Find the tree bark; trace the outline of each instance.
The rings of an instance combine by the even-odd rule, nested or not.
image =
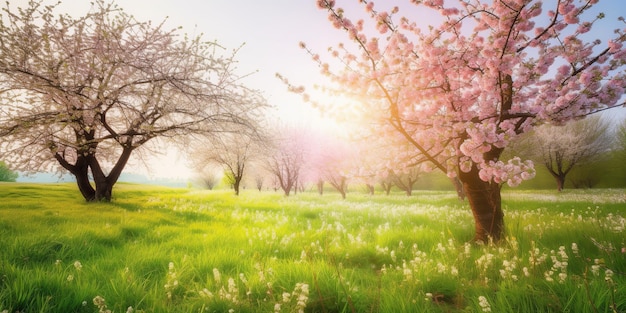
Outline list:
[[[391,183],[382,182],[381,184],[383,189],[384,189],[385,193],[387,196],[390,195],[391,188],[393,187],[393,184]]]
[[[75,177],[78,188],[84,198],[88,202],[96,200],[96,191],[92,185],[89,178],[89,167],[87,162],[84,157],[79,157],[77,161],[73,171],[70,171]]]
[[[475,223],[475,232],[474,241],[486,243],[490,240],[496,242],[503,238],[505,229],[504,216],[501,205],[501,185],[491,182],[486,182],[480,179],[479,174],[479,170],[474,164],[468,173],[462,172],[459,173],[459,178],[462,183],[465,194],[469,202],[473,215]]]
[[[328,182],[341,194],[342,198],[342,199],[346,199],[347,189],[347,181],[346,177],[343,176],[339,178],[333,178]]]
[[[459,201],[464,201],[465,199],[465,193],[463,189],[463,185],[459,178],[457,177],[455,177],[450,179],[456,190]]]
[[[549,171],[554,178],[555,178],[557,186],[557,191],[560,192],[564,189],[565,182],[566,176],[567,173],[560,172],[558,173],[550,169],[549,170]]]
[[[324,189],[324,180],[320,179],[321,180],[318,180],[317,184],[317,188],[319,195],[323,195]]]
[[[65,159],[64,155],[58,153],[53,154],[61,166],[67,170],[75,177],[77,185],[81,194],[87,202],[92,201],[96,198],[96,192],[93,186],[91,185],[89,177],[89,164],[88,157],[81,154],[78,155],[75,164],[71,164]]]
[[[110,202],[112,197],[112,188],[114,183],[111,183],[109,179],[102,170],[98,161],[95,157],[92,157],[90,161],[90,166],[96,188],[95,189],[95,197],[92,201],[98,202],[99,201]]]
[[[563,176],[557,176],[556,179],[557,184],[557,188],[558,192],[561,192],[564,188],[565,181],[565,177]]]
[[[240,187],[241,177],[237,177],[236,175],[233,186],[235,193],[235,194],[237,197],[240,193]]]
[[[110,202],[112,198],[112,191],[113,187],[121,175],[123,169],[127,163],[133,150],[132,148],[124,148],[116,163],[108,175],[105,174],[100,165],[95,155],[89,157],[89,167],[91,170],[95,184],[95,198],[87,201],[101,201]]]

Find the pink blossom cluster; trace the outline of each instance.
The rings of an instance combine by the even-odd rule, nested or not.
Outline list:
[[[505,163],[502,161],[491,161],[482,164],[479,173],[480,178],[485,181],[492,181],[496,183],[506,183],[512,187],[518,186],[522,181],[534,178],[535,174],[534,166],[533,162],[529,160],[523,161],[518,157],[514,157],[513,159],[509,160]]]
[[[533,163],[516,158],[504,162],[499,160],[500,152],[517,136],[544,122],[562,123],[598,110],[619,105],[626,89],[626,51],[624,47],[626,29],[618,30],[610,40],[587,40],[583,34],[589,34],[603,16],[586,21],[586,14],[597,0],[582,3],[572,0],[562,0],[555,3],[532,0],[491,1],[473,0],[411,0],[419,14],[432,14],[433,10],[444,18],[438,26],[423,27],[414,16],[401,16],[397,6],[385,11],[375,8],[374,2],[362,1],[375,33],[366,31],[365,21],[351,22],[343,9],[336,8],[333,1],[320,0],[318,6],[329,11],[329,19],[334,26],[347,32],[349,39],[356,44],[357,49],[348,49],[342,44],[331,50],[331,57],[339,60],[340,67],[323,66],[323,71],[333,84],[325,89],[339,93],[355,101],[354,110],[372,126],[370,132],[393,142],[405,140],[409,145],[397,145],[395,155],[412,155],[414,159],[429,162],[431,168],[438,168],[453,176],[457,170],[468,172],[476,165],[481,179],[514,186],[534,176]],[[319,62],[317,54],[311,54]]]

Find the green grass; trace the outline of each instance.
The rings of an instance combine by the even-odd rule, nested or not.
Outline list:
[[[503,195],[508,237],[502,244],[477,246],[468,244],[473,234],[473,221],[466,203],[459,202],[453,192],[416,191],[412,197],[396,194],[390,196],[350,193],[347,201],[334,194],[303,193],[286,198],[278,193],[245,191],[238,197],[227,191],[206,191],[123,184],[116,186],[113,203],[84,203],[72,184],[39,185],[35,184],[5,183],[0,188],[0,312],[229,312],[361,312],[482,312],[486,304],[495,312],[626,312],[626,190],[614,189],[557,192],[508,190]]]

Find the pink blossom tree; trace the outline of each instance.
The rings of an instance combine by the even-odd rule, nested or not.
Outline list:
[[[383,156],[384,152],[380,149],[363,141],[359,141],[354,146],[356,156],[352,163],[354,173],[352,174],[355,180],[364,184],[367,188],[367,192],[371,195],[375,194],[376,185],[385,181],[381,176],[381,173],[384,172]]]
[[[339,192],[343,199],[347,198],[348,184],[356,175],[359,161],[356,154],[356,150],[347,142],[339,138],[328,136],[322,136],[318,133],[317,147],[316,151],[312,153],[309,167],[312,175],[318,183],[323,182],[328,182],[333,188]]]
[[[27,7],[15,9],[7,2],[0,20],[0,136],[0,157],[10,161],[21,171],[47,171],[54,167],[63,169],[75,176],[79,190],[87,201],[110,201],[113,187],[134,152],[143,150],[157,138],[176,139],[192,134],[217,134],[253,126],[252,113],[266,104],[259,94],[243,86],[235,73],[233,54],[222,55],[220,45],[180,35],[177,30],[164,30],[164,25],[138,21],[115,5],[103,0],[95,0],[90,12],[80,18],[56,13],[57,4],[45,5],[43,0],[28,1]],[[152,145],[153,150],[165,151],[164,141],[159,141],[160,145]]]
[[[598,1],[558,0],[544,3],[536,0],[461,0],[451,1],[435,0],[411,1],[411,16],[401,16],[398,7],[378,10],[372,1],[360,0],[370,20],[351,20],[344,9],[336,7],[334,0],[315,0],[320,8],[327,11],[330,22],[346,33],[352,46],[343,43],[328,49],[330,53],[326,59],[316,54],[302,43],[331,83],[324,87],[326,91],[353,99],[356,104],[353,109],[366,119],[375,133],[401,137],[412,146],[415,157],[429,163],[432,167],[460,179],[474,216],[476,241],[499,240],[504,236],[505,227],[500,192],[502,184],[515,185],[534,176],[533,163],[516,157],[506,160],[500,158],[503,151],[515,137],[546,121],[561,123],[608,108],[619,106],[626,86],[626,50],[623,46],[626,37],[623,24],[606,40],[590,39],[592,29],[602,22],[603,14],[591,15],[591,10]],[[439,16],[438,25],[423,27],[418,20],[435,15]]]

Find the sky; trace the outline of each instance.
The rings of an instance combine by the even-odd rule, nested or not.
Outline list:
[[[116,0],[118,5],[141,21],[150,20],[157,23],[167,18],[166,25],[170,28],[182,26],[182,31],[191,35],[203,34],[203,38],[208,41],[216,41],[228,51],[241,47],[236,57],[238,63],[238,74],[243,75],[251,74],[245,81],[246,85],[262,91],[268,102],[278,108],[277,115],[289,121],[302,121],[318,114],[302,101],[299,96],[287,92],[287,87],[274,76],[278,72],[295,81],[317,75],[319,71],[309,57],[299,46],[300,41],[309,42],[325,49],[329,42],[337,42],[343,35],[333,30],[334,36],[329,36],[330,27],[323,12],[316,8],[314,0],[276,0],[268,1],[244,0]],[[66,1],[61,7],[81,15],[89,9],[89,1]],[[20,0],[16,3],[27,2]]]
[[[151,20],[156,23],[167,19],[166,25],[171,29],[182,25],[182,32],[194,35],[203,34],[203,38],[208,41],[216,41],[230,51],[243,45],[237,55],[239,75],[251,74],[244,82],[250,87],[261,90],[270,104],[276,107],[275,115],[284,123],[303,125],[311,124],[320,125],[330,125],[329,121],[321,116],[319,112],[302,101],[300,96],[288,92],[286,87],[274,74],[279,73],[297,85],[310,85],[312,81],[319,81],[321,77],[319,70],[308,54],[298,46],[300,41],[304,42],[318,52],[323,53],[330,46],[346,41],[345,35],[331,26],[327,19],[327,14],[316,7],[316,0],[274,0],[268,1],[246,0],[116,0],[118,5],[141,21]],[[606,29],[607,34],[617,27],[617,16],[626,16],[626,7],[623,0],[600,0],[599,8],[607,14],[606,20],[613,22],[612,26]],[[152,172],[156,175],[190,175],[177,153],[170,153],[161,163],[171,163],[180,165],[163,167],[162,173]],[[90,0],[63,0],[60,9],[73,15],[83,15],[90,9]],[[337,6],[344,8],[351,17],[351,12],[363,15],[364,9],[358,0],[337,0]],[[375,4],[399,5],[404,13],[402,6],[408,4],[409,0],[379,0]],[[12,7],[26,5],[28,0],[9,1]],[[420,17],[415,20],[423,20],[429,17]],[[557,0],[545,0],[545,4]],[[47,3],[56,3],[57,0],[51,0]]]

